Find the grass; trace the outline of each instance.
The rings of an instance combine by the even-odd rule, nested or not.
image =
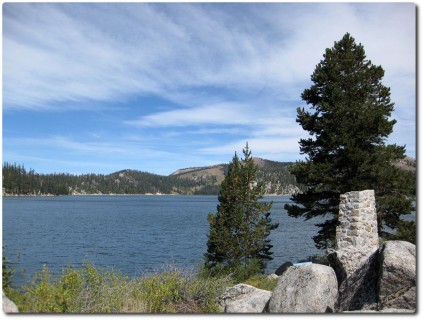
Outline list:
[[[268,276],[263,274],[258,274],[252,276],[243,282],[243,283],[248,284],[257,288],[269,291],[273,291],[276,287],[278,280],[277,278],[275,279],[268,278]]]

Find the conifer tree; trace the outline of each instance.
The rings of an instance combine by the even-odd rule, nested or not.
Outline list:
[[[271,230],[277,228],[278,224],[272,224],[270,216],[271,203],[259,201],[263,196],[265,191],[264,183],[257,180],[257,169],[247,144],[243,151],[244,159],[240,160],[236,153],[228,167],[218,198],[217,214],[209,214],[208,219],[210,226],[210,231],[208,235],[207,250],[205,257],[205,266],[209,269],[219,267],[230,272],[236,272],[236,270],[247,270],[245,275],[264,271],[267,261],[272,259],[271,245],[268,237]]]
[[[383,67],[374,65],[366,58],[363,46],[355,43],[355,39],[347,33],[339,42],[335,42],[334,47],[326,49],[323,60],[319,63],[311,77],[313,85],[302,93],[302,99],[311,106],[309,112],[301,108],[297,108],[297,121],[312,137],[300,140],[300,152],[307,155],[306,161],[296,162],[291,171],[296,177],[297,181],[306,187],[306,191],[292,196],[293,204],[285,206],[290,216],[303,217],[307,220],[317,216],[326,216],[330,218],[318,225],[320,229],[314,240],[318,249],[333,246],[338,218],[339,195],[346,192],[369,189],[375,189],[379,231],[381,233],[384,227],[397,228],[401,220],[399,216],[413,212],[412,198],[415,182],[413,174],[394,166],[394,162],[404,158],[405,147],[385,144],[387,138],[392,132],[396,121],[390,118],[395,107],[390,98],[390,89],[381,83],[384,73]]]

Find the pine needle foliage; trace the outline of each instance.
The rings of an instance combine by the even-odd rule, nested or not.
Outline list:
[[[317,65],[311,77],[313,84],[310,88],[304,90],[301,97],[310,107],[309,111],[302,108],[297,108],[297,121],[311,137],[299,141],[301,153],[307,155],[306,161],[297,162],[291,170],[298,182],[306,187],[306,191],[294,195],[290,198],[294,203],[285,206],[290,216],[308,219],[319,216],[328,216],[327,221],[317,225],[320,229],[314,239],[317,248],[325,248],[334,246],[335,231],[338,220],[339,195],[346,192],[370,189],[375,190],[378,219],[379,233],[387,226],[394,229],[398,227],[401,215],[413,212],[412,198],[415,187],[415,178],[413,174],[394,166],[395,162],[405,157],[405,146],[390,145],[386,144],[386,139],[392,132],[396,121],[390,117],[395,105],[390,98],[390,88],[383,85],[381,81],[384,75],[383,67],[374,65],[366,57],[362,44],[356,44],[355,40],[348,32],[339,42],[335,42],[334,47],[326,49],[323,60]]]
[[[245,279],[256,273],[262,273],[266,266],[266,262],[272,259],[271,245],[268,237],[271,231],[279,226],[271,223],[270,212],[272,203],[261,201],[265,191],[264,183],[257,180],[257,167],[254,162],[247,142],[243,152],[244,159],[239,159],[236,153],[228,167],[218,198],[217,214],[208,214],[210,229],[208,236],[207,249],[205,256],[205,265],[206,269],[220,273],[232,273],[237,280]]]

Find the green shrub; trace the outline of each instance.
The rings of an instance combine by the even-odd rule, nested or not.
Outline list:
[[[137,280],[140,290],[135,291],[141,293],[141,297],[144,302],[148,312],[156,313],[157,312],[167,312],[171,313],[178,312],[189,312],[212,313],[220,311],[217,303],[216,298],[223,293],[226,287],[230,285],[229,277],[206,277],[192,271],[182,271],[173,267],[167,267],[167,270],[144,276]]]
[[[132,279],[114,271],[99,272],[95,267],[88,263],[84,267],[79,269],[71,267],[64,269],[60,275],[54,277],[46,266],[34,276],[32,283],[23,287],[21,291],[14,291],[12,296],[20,311],[32,313],[189,313],[205,313],[220,312],[216,299],[225,289],[230,284],[227,278],[209,278],[201,277],[195,272],[183,272],[176,268],[169,267],[164,271]]]
[[[10,265],[10,261],[5,257],[4,252],[5,247],[3,244],[2,250],[3,248],[2,265],[2,287],[3,291],[7,291],[11,287],[14,270]]]
[[[216,278],[225,277],[230,278],[233,284],[237,284],[243,282],[247,279],[253,276],[258,274],[262,274],[260,263],[259,259],[254,259],[249,261],[244,265],[236,264],[238,265],[225,265],[218,263],[212,268],[201,266],[199,270],[200,275],[204,277],[212,277]]]
[[[55,280],[53,276],[50,272],[47,266],[44,266],[41,271],[35,274],[31,284],[23,287],[22,297],[18,306],[21,312],[31,312],[48,313],[63,312],[65,313],[78,312],[80,308],[79,299],[80,295],[84,288],[83,270],[75,269],[70,267],[63,270],[62,275],[59,279]]]

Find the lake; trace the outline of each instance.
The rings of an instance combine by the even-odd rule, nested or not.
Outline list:
[[[16,271],[14,280],[18,285],[28,281],[30,276],[41,269],[45,263],[53,273],[57,273],[70,264],[79,268],[85,260],[100,268],[112,268],[132,277],[139,276],[146,272],[157,270],[166,265],[172,264],[184,268],[196,268],[201,262],[205,252],[209,227],[206,215],[210,212],[216,212],[217,196],[144,196],[71,196],[49,197],[3,197],[3,241],[6,257],[11,260]],[[318,230],[314,225],[323,219],[306,221],[289,217],[283,208],[286,203],[290,202],[289,197],[277,197],[265,197],[265,201],[273,201],[272,212],[272,222],[279,222],[279,227],[271,232],[274,259],[268,263],[267,272],[272,273],[283,263],[287,261],[296,262],[315,254],[324,253],[315,248],[312,238]]]

